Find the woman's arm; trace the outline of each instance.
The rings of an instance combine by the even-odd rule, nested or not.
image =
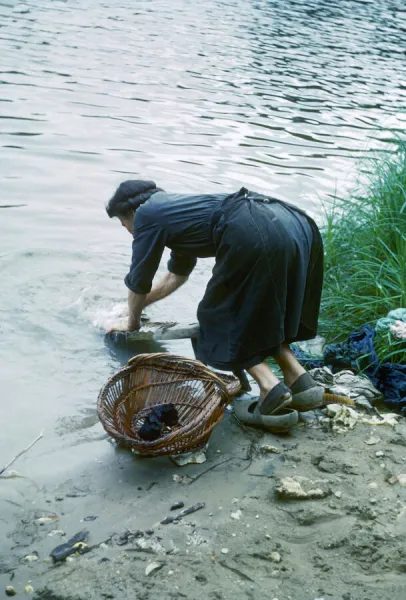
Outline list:
[[[168,271],[159,282],[152,288],[151,292],[146,295],[145,307],[149,305],[165,298],[171,294],[180,287],[188,280],[188,276],[177,275]]]
[[[128,292],[128,307],[129,311],[128,324],[128,330],[131,331],[140,329],[140,320],[141,314],[146,302],[147,295],[135,293],[130,290]]]

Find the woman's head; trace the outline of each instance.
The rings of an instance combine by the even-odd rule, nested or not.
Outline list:
[[[133,223],[134,213],[137,208],[151,197],[155,193],[160,191],[156,186],[155,182],[143,180],[127,180],[119,185],[115,193],[106,206],[106,212],[110,218],[118,217],[124,227],[131,233],[133,233]]]

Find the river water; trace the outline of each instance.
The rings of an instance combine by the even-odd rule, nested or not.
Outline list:
[[[1,415],[0,462],[4,463],[45,429],[45,437],[19,465],[37,473],[60,472],[90,456],[97,460],[94,429],[96,396],[102,384],[125,360],[126,354],[105,345],[101,329],[127,295],[122,281],[130,261],[131,240],[124,230],[106,217],[103,207],[119,182],[127,178],[152,178],[164,189],[181,192],[233,191],[244,185],[300,204],[321,222],[324,204],[350,190],[363,159],[377,150],[391,151],[393,139],[406,128],[406,11],[403,0],[180,0],[43,1],[24,5],[0,1],[0,331]],[[154,318],[192,320],[211,268],[211,261],[201,261],[187,286],[149,312]],[[192,355],[188,342],[166,344],[165,349]]]

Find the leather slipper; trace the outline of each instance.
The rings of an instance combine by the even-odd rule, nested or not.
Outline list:
[[[234,403],[234,412],[237,418],[244,424],[264,429],[270,432],[285,432],[290,430],[297,424],[299,419],[298,412],[288,407],[291,403],[292,397],[287,387],[283,383],[276,385],[265,398],[260,407],[266,408],[268,414],[262,414],[258,408],[258,400],[250,398],[242,399]]]
[[[316,383],[316,382],[309,373],[304,373],[291,385],[292,399],[291,407],[300,412],[306,412],[324,406],[323,397],[325,393],[324,387]]]

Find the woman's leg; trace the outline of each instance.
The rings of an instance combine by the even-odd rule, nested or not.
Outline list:
[[[285,343],[281,345],[281,352],[274,356],[275,361],[277,362],[283,373],[285,386],[291,387],[294,382],[303,374],[307,372],[300,364],[297,360],[289,345]]]
[[[283,372],[285,386],[291,387],[294,383],[302,374],[306,373],[305,369],[300,365],[288,344],[282,344],[280,352],[274,357]],[[258,407],[261,413],[261,406],[265,398],[269,393],[273,389],[280,383],[278,378],[267,363],[266,361],[247,369],[248,372],[258,384],[260,390],[260,394],[258,403]]]
[[[279,380],[272,370],[266,362],[263,362],[247,369],[248,372],[253,378],[257,383],[260,389],[260,393],[259,406],[265,397],[275,386],[279,384]]]

